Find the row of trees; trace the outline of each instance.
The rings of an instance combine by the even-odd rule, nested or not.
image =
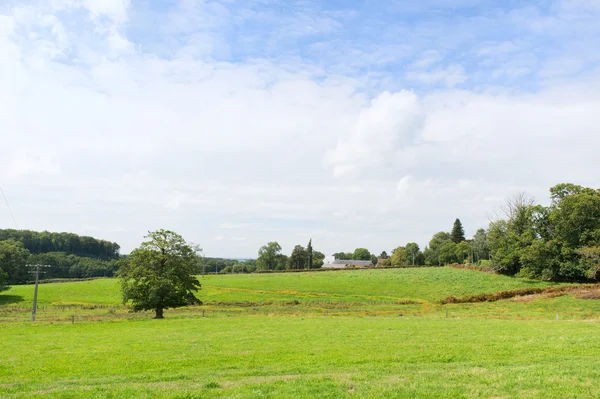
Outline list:
[[[281,245],[276,242],[270,242],[260,248],[258,252],[258,257],[256,261],[256,269],[264,271],[269,270],[287,270],[310,269],[321,268],[324,263],[325,255],[321,252],[313,250],[312,238],[306,247],[299,245],[295,246],[290,256],[283,255]]]
[[[108,277],[114,276],[124,259],[108,259],[79,256],[62,252],[32,253],[23,242],[12,239],[0,240],[0,289],[5,288],[10,284],[22,284],[32,279],[27,264],[41,264],[51,266],[44,269],[44,279],[59,278]]]
[[[69,255],[107,260],[118,259],[119,257],[120,246],[116,243],[85,236],[81,236],[71,233],[55,233],[46,231],[40,232],[32,231],[28,230],[0,229],[0,241],[13,240],[22,243],[25,248],[32,254],[38,254],[52,252],[62,252]]]

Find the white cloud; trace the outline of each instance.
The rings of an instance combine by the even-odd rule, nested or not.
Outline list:
[[[383,33],[379,45],[343,39],[344,18],[360,19],[360,12],[335,20],[307,20],[315,11],[286,20],[297,23],[286,38],[295,44],[285,47],[275,38],[261,49],[251,36],[257,29],[244,29],[244,23],[276,22],[276,15],[242,12],[231,3],[183,2],[158,25],[132,35],[140,14],[135,3],[55,1],[8,9],[0,19],[0,175],[22,228],[85,232],[121,242],[126,252],[138,244],[149,229],[171,228],[204,247],[207,256],[253,256],[266,241],[279,240],[287,252],[312,236],[315,248],[329,253],[365,245],[377,253],[414,240],[424,245],[435,231],[449,228],[456,217],[461,217],[469,234],[486,224],[485,215],[505,197],[523,189],[544,200],[548,186],[566,180],[598,187],[599,166],[593,161],[600,143],[600,91],[593,57],[572,45],[568,64],[558,64],[561,53],[530,54],[536,37],[487,39],[461,53],[451,53],[470,37],[466,28],[480,29],[481,22],[464,20],[456,36],[451,31],[440,46],[423,39],[436,30],[395,27],[406,35],[393,42]],[[255,53],[237,47],[230,26],[235,22]],[[309,49],[323,49],[318,60],[295,51],[302,41],[314,40]],[[516,82],[525,75],[545,85],[526,89]],[[10,225],[9,217],[0,212],[0,224]],[[564,32],[568,27],[538,20]],[[549,74],[543,76],[538,65],[544,65]],[[527,21],[523,30],[535,31]],[[577,38],[580,31],[567,31]]]

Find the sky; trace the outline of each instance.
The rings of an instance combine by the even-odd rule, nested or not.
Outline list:
[[[547,204],[549,187],[565,181],[600,188],[600,0],[385,0],[202,0],[1,0],[0,5],[0,181],[17,223],[0,202],[0,228],[67,231],[118,242],[126,254],[138,245],[149,230],[172,229],[204,249],[204,255],[251,259],[265,242],[278,241],[286,253],[312,238],[314,248],[328,254],[365,247],[376,253],[414,241],[424,247],[435,232],[450,230],[455,219],[460,217],[468,236],[488,224],[488,217],[507,197],[523,191]]]

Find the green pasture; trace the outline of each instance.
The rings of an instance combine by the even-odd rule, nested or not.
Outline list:
[[[329,398],[596,398],[600,396],[600,342],[597,338],[600,328],[599,323],[562,321],[518,321],[474,319],[441,319],[386,317],[245,317],[144,320],[74,324],[0,324],[3,347],[3,359],[0,365],[0,397],[5,398]]]
[[[411,269],[357,270],[327,272],[299,273],[209,275],[199,278],[203,287],[198,296],[206,303],[231,302],[252,302],[306,300],[311,301],[336,301],[357,302],[394,301],[408,299],[427,301],[438,301],[449,296],[460,296],[529,287],[544,287],[552,284],[536,280],[520,279],[472,271],[449,268],[417,268]],[[90,281],[67,283],[40,284],[39,304],[121,304],[118,279],[100,279]],[[33,285],[16,286],[0,295],[0,304],[31,302],[33,294]]]
[[[546,287],[550,283],[449,268],[428,268],[276,274],[212,275],[201,277],[203,305],[166,311],[166,320],[151,320],[152,313],[133,314],[121,303],[118,280],[111,279],[39,285],[39,309],[36,323],[29,323],[33,286],[16,286],[0,294],[0,336],[3,348],[0,364],[0,398],[311,398],[600,398],[600,341],[600,301],[579,299],[574,292],[560,296],[542,294],[487,303],[440,304],[440,299],[528,287]]]

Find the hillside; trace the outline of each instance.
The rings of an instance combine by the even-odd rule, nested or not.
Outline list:
[[[199,295],[202,301],[208,304],[222,302],[251,302],[299,300],[349,302],[390,301],[409,299],[424,301],[438,301],[449,296],[459,296],[529,287],[545,287],[553,284],[535,280],[519,279],[473,271],[448,268],[417,268],[408,269],[361,270],[311,273],[250,274],[228,275],[208,275],[203,278],[199,277],[203,287]],[[43,284],[40,289],[39,303],[44,304],[76,303],[97,304],[120,304],[118,279],[102,279],[93,281]],[[27,302],[31,300],[33,291],[32,286],[15,286],[3,295],[20,298]]]

